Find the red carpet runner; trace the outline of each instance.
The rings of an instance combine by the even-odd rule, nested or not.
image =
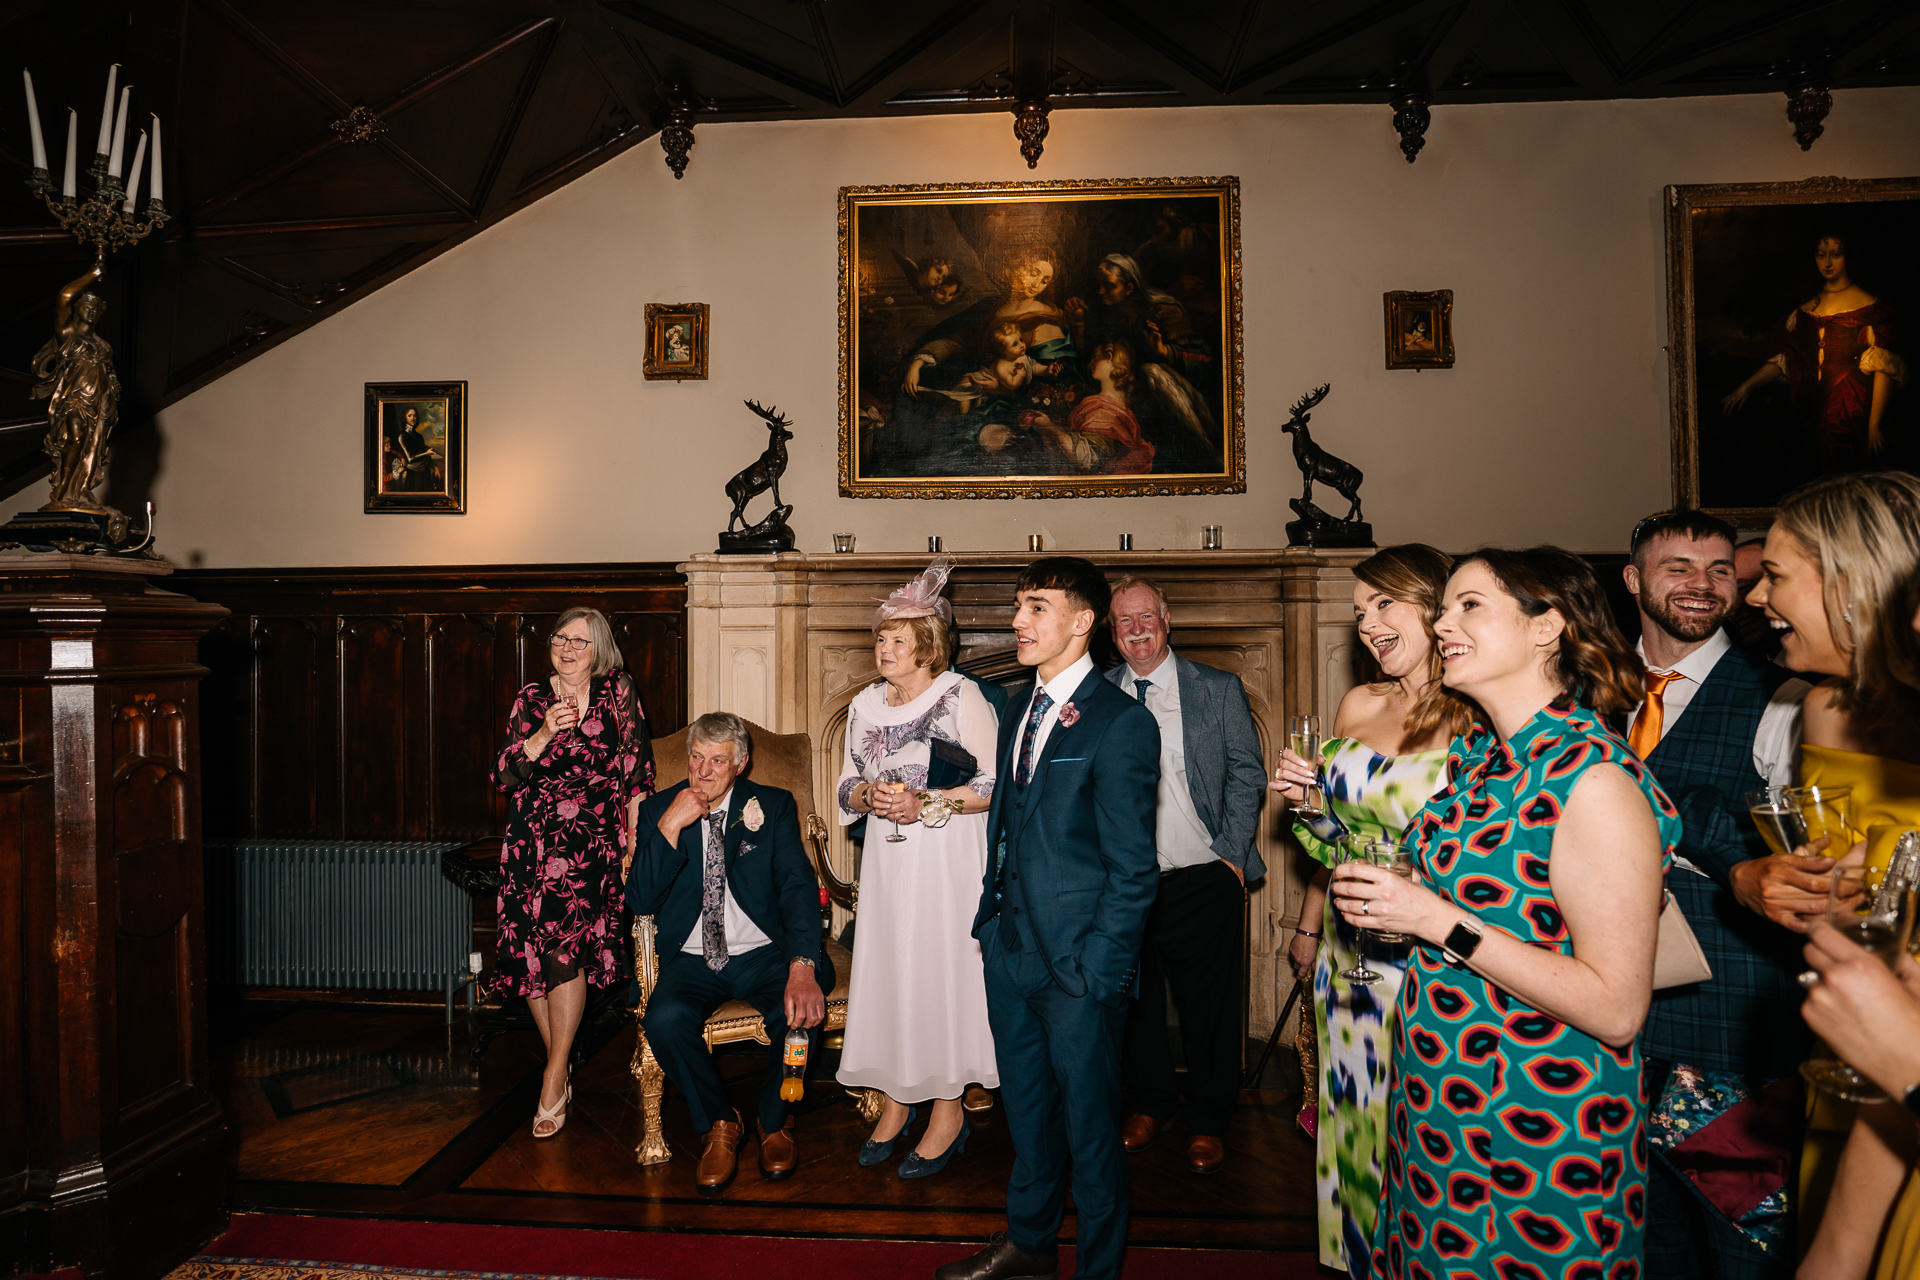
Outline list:
[[[967,1245],[673,1234],[245,1214],[235,1214],[230,1229],[203,1254],[173,1272],[169,1280],[402,1280],[412,1277],[591,1277],[597,1280],[766,1280],[770,1277],[834,1276],[847,1280],[928,1280],[935,1267],[967,1255]],[[1127,1253],[1126,1280],[1307,1280],[1320,1274],[1311,1255],[1242,1251],[1209,1251],[1133,1248]],[[1062,1280],[1073,1274],[1071,1249],[1062,1251]]]

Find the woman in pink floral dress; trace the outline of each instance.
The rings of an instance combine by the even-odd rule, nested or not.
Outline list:
[[[562,613],[548,644],[554,675],[524,687],[515,698],[506,737],[493,771],[493,783],[512,798],[501,861],[495,993],[526,998],[549,1053],[533,1130],[535,1138],[551,1138],[564,1125],[570,1096],[568,1059],[585,1005],[587,983],[602,989],[627,978],[620,924],[623,859],[638,802],[652,792],[653,761],[637,689],[603,615],[595,609],[575,608]]]

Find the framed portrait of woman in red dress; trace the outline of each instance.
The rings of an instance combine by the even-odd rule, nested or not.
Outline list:
[[[1129,496],[1245,492],[1238,179],[1223,177],[856,187],[840,191],[840,494],[847,497],[912,498]]]
[[[1780,497],[1820,475],[1920,467],[1920,412],[1910,377],[1920,279],[1920,178],[1872,180],[1817,178],[1795,183],[1667,187],[1670,363],[1675,495],[1679,505],[1703,508],[1748,527],[1764,527]]]

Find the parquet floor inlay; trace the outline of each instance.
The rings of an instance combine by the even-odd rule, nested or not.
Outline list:
[[[675,1158],[666,1165],[641,1167],[634,1158],[642,1123],[629,1063],[636,1033],[630,1020],[599,1028],[575,1077],[573,1111],[558,1137],[538,1141],[530,1134],[539,1081],[539,1042],[530,1030],[502,1034],[475,1063],[466,1024],[446,1028],[439,1014],[360,1007],[248,1003],[227,1018],[215,1047],[215,1080],[235,1132],[235,1209],[607,1228],[917,1240],[979,1240],[1004,1227],[1004,1191],[1013,1153],[999,1109],[977,1116],[967,1150],[940,1176],[908,1182],[895,1176],[896,1160],[863,1170],[854,1158],[869,1128],[832,1078],[833,1056],[822,1055],[797,1121],[800,1165],[791,1179],[771,1184],[758,1176],[755,1142],[743,1143],[741,1173],[722,1198],[700,1198],[692,1185],[698,1146],[682,1101],[670,1091],[665,1104],[666,1136]],[[1315,1247],[1312,1143],[1292,1124],[1298,1094],[1246,1094],[1231,1123],[1226,1167],[1211,1177],[1196,1177],[1185,1168],[1186,1132],[1178,1122],[1134,1158],[1131,1240],[1139,1244],[1296,1250]],[[766,1061],[757,1045],[722,1050],[721,1065],[736,1104],[749,1116]]]

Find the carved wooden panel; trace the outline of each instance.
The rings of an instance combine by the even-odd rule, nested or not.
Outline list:
[[[516,691],[550,672],[546,640],[560,611],[579,604],[606,612],[647,711],[650,736],[664,736],[685,724],[685,584],[669,566],[589,566],[186,572],[169,579],[171,588],[232,609],[235,618],[206,638],[200,653],[210,669],[201,739],[210,779],[206,792],[208,828],[219,836],[397,839],[472,839],[501,833],[507,805],[488,777]]]

